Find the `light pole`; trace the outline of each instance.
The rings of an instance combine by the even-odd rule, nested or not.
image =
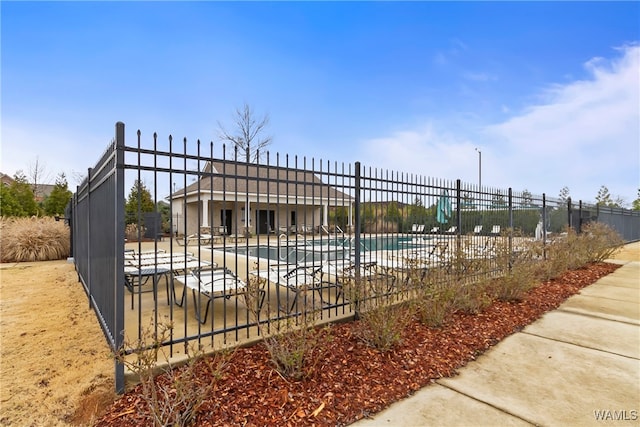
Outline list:
[[[478,176],[480,177],[478,179],[479,183],[479,187],[481,190],[481,180],[482,172],[481,174],[482,166],[482,160],[481,151],[477,148],[475,148],[475,151],[477,151],[479,156]]]

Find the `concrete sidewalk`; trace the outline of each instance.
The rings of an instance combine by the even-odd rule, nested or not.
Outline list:
[[[640,426],[640,261],[627,262],[615,272],[601,279],[521,331],[508,337],[475,361],[462,368],[458,376],[439,380],[408,398],[394,404],[371,419],[359,421],[353,426],[508,426],[515,425],[576,426],[600,426],[605,425]]]

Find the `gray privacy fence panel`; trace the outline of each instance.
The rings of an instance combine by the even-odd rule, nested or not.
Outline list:
[[[583,224],[592,221],[603,223],[608,225],[619,233],[626,242],[640,240],[640,211],[635,211],[621,208],[590,205],[581,205],[579,202],[578,207],[579,214],[577,215],[581,220]]]
[[[541,240],[593,220],[607,222],[629,240],[638,240],[639,214],[624,210],[598,209],[529,193],[393,171],[362,165],[262,152],[257,163],[247,163],[237,150],[198,141],[159,139],[157,135],[144,135],[139,131],[126,145],[124,124],[117,123],[115,139],[74,195],[72,218],[76,270],[113,351],[122,347],[124,335],[139,340],[147,328],[157,332],[161,322],[173,325],[170,335],[163,344],[172,356],[181,355],[190,344],[215,349],[260,337],[264,326],[283,319],[299,320],[299,313],[313,309],[324,322],[352,316],[360,308],[348,300],[336,270],[351,266],[359,280],[365,266],[373,265],[385,281],[384,297],[391,301],[409,297],[399,286],[407,281],[406,258],[427,254],[440,267],[471,248],[488,259],[493,271],[478,274],[499,274],[501,266],[489,255],[499,236],[507,238],[510,246],[514,229],[520,238]],[[120,392],[124,386],[123,366],[116,364],[116,387]],[[446,273],[440,279],[453,280]]]
[[[109,344],[114,351],[122,345],[124,325],[123,306],[123,255],[122,250],[124,242],[123,213],[123,193],[122,170],[118,166],[118,161],[122,156],[118,146],[123,144],[124,132],[124,125],[120,123],[116,125],[116,136],[94,168],[89,169],[87,178],[79,187],[73,200],[74,254],[76,269]],[[121,390],[124,386],[122,366],[116,366],[116,387]]]

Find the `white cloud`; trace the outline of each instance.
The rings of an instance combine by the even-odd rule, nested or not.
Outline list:
[[[551,87],[544,95],[544,102],[534,106],[504,122],[486,127],[486,137],[490,140],[495,138],[504,144],[500,156],[509,172],[507,176],[518,177],[519,181],[541,181],[552,187],[548,191],[556,190],[566,185],[574,198],[593,200],[601,185],[607,185],[612,193],[621,195],[631,201],[639,184],[640,108],[640,46],[634,45],[620,48],[621,57],[608,61],[602,58],[596,58],[586,62],[585,67],[591,78]]]
[[[511,187],[517,190],[526,189],[538,194],[543,192],[555,198],[562,187],[568,186],[574,199],[593,201],[601,185],[606,185],[613,195],[622,196],[628,203],[635,198],[640,181],[640,48],[637,44],[619,48],[619,57],[608,60],[599,57],[586,62],[585,68],[589,73],[588,79],[553,85],[541,95],[541,102],[526,109],[502,123],[486,125],[480,132],[462,127],[452,127],[446,132],[441,132],[433,121],[415,130],[398,131],[387,137],[366,141],[367,161],[393,170],[406,171],[444,178],[457,178],[477,183],[478,157],[473,147],[479,146],[482,151],[482,184],[498,187]]]

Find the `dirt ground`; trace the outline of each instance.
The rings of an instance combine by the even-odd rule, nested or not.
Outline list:
[[[115,398],[113,380],[114,367],[109,350],[94,313],[89,308],[87,298],[78,280],[72,264],[62,261],[0,264],[0,426],[52,426],[91,425]],[[616,259],[640,261],[640,241],[627,246],[616,255]]]
[[[0,271],[0,331],[1,335],[0,364],[0,425],[31,426],[61,426],[90,424],[93,412],[115,399],[113,379],[114,365],[105,339],[72,264],[62,261],[50,261],[9,264],[2,264]]]

